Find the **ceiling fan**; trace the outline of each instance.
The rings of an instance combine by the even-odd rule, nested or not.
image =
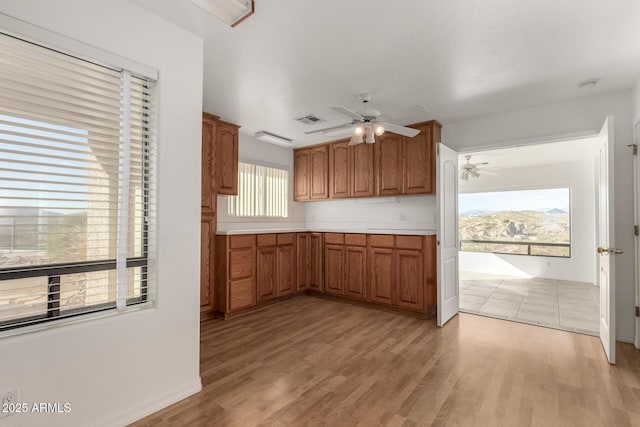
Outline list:
[[[359,94],[359,99],[362,103],[362,110],[357,112],[345,107],[330,107],[335,111],[351,119],[350,122],[327,128],[319,129],[307,132],[304,134],[312,134],[321,132],[325,134],[341,134],[345,133],[353,135],[348,145],[356,145],[365,142],[370,144],[375,143],[375,135],[380,136],[386,131],[408,137],[413,137],[419,134],[419,130],[392,123],[389,121],[399,117],[408,116],[413,117],[417,115],[424,116],[427,111],[425,107],[418,105],[406,108],[392,115],[386,115],[375,109],[369,108],[368,104],[371,100],[371,94],[367,93]]]
[[[478,178],[481,174],[495,176],[496,174],[487,170],[488,169],[481,166],[485,166],[489,164],[488,162],[475,163],[471,163],[470,160],[472,157],[472,155],[465,155],[466,163],[459,166],[461,172],[460,179],[466,181],[470,178]]]

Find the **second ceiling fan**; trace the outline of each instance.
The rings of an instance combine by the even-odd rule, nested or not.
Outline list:
[[[331,127],[305,132],[305,134],[312,134],[316,133],[333,134],[351,133],[353,135],[348,145],[357,145],[365,142],[371,144],[375,142],[375,135],[380,136],[386,131],[408,137],[413,137],[419,134],[419,130],[395,124],[390,121],[405,116],[425,115],[427,111],[425,107],[418,105],[406,108],[392,115],[381,114],[381,112],[368,106],[371,99],[371,94],[367,93],[359,94],[359,99],[362,103],[362,110],[356,112],[346,107],[331,107],[331,109],[351,119],[351,122]]]

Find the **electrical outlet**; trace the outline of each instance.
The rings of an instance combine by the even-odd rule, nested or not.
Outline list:
[[[20,402],[20,388],[14,388],[16,389],[6,390],[0,394],[0,418],[6,417],[15,413],[15,405],[18,405]]]

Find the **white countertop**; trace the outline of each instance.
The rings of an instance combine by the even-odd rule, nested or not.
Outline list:
[[[283,228],[263,229],[248,229],[226,230],[217,230],[216,235],[231,235],[254,234],[282,233],[303,232],[326,232],[343,233],[366,234],[382,234],[405,235],[435,235],[437,230],[429,229],[402,229],[366,228],[358,230],[350,229],[320,229],[316,228],[312,229],[294,228]]]

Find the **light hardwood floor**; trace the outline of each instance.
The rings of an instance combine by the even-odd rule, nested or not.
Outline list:
[[[202,392],[138,422],[134,426],[249,426],[255,425],[300,426],[437,426],[640,426],[640,353],[630,344],[618,344],[618,365],[611,366],[605,361],[599,338],[461,313],[440,330],[434,322],[335,301],[302,296],[243,317],[225,321],[213,320],[203,323],[201,334],[201,360]]]

